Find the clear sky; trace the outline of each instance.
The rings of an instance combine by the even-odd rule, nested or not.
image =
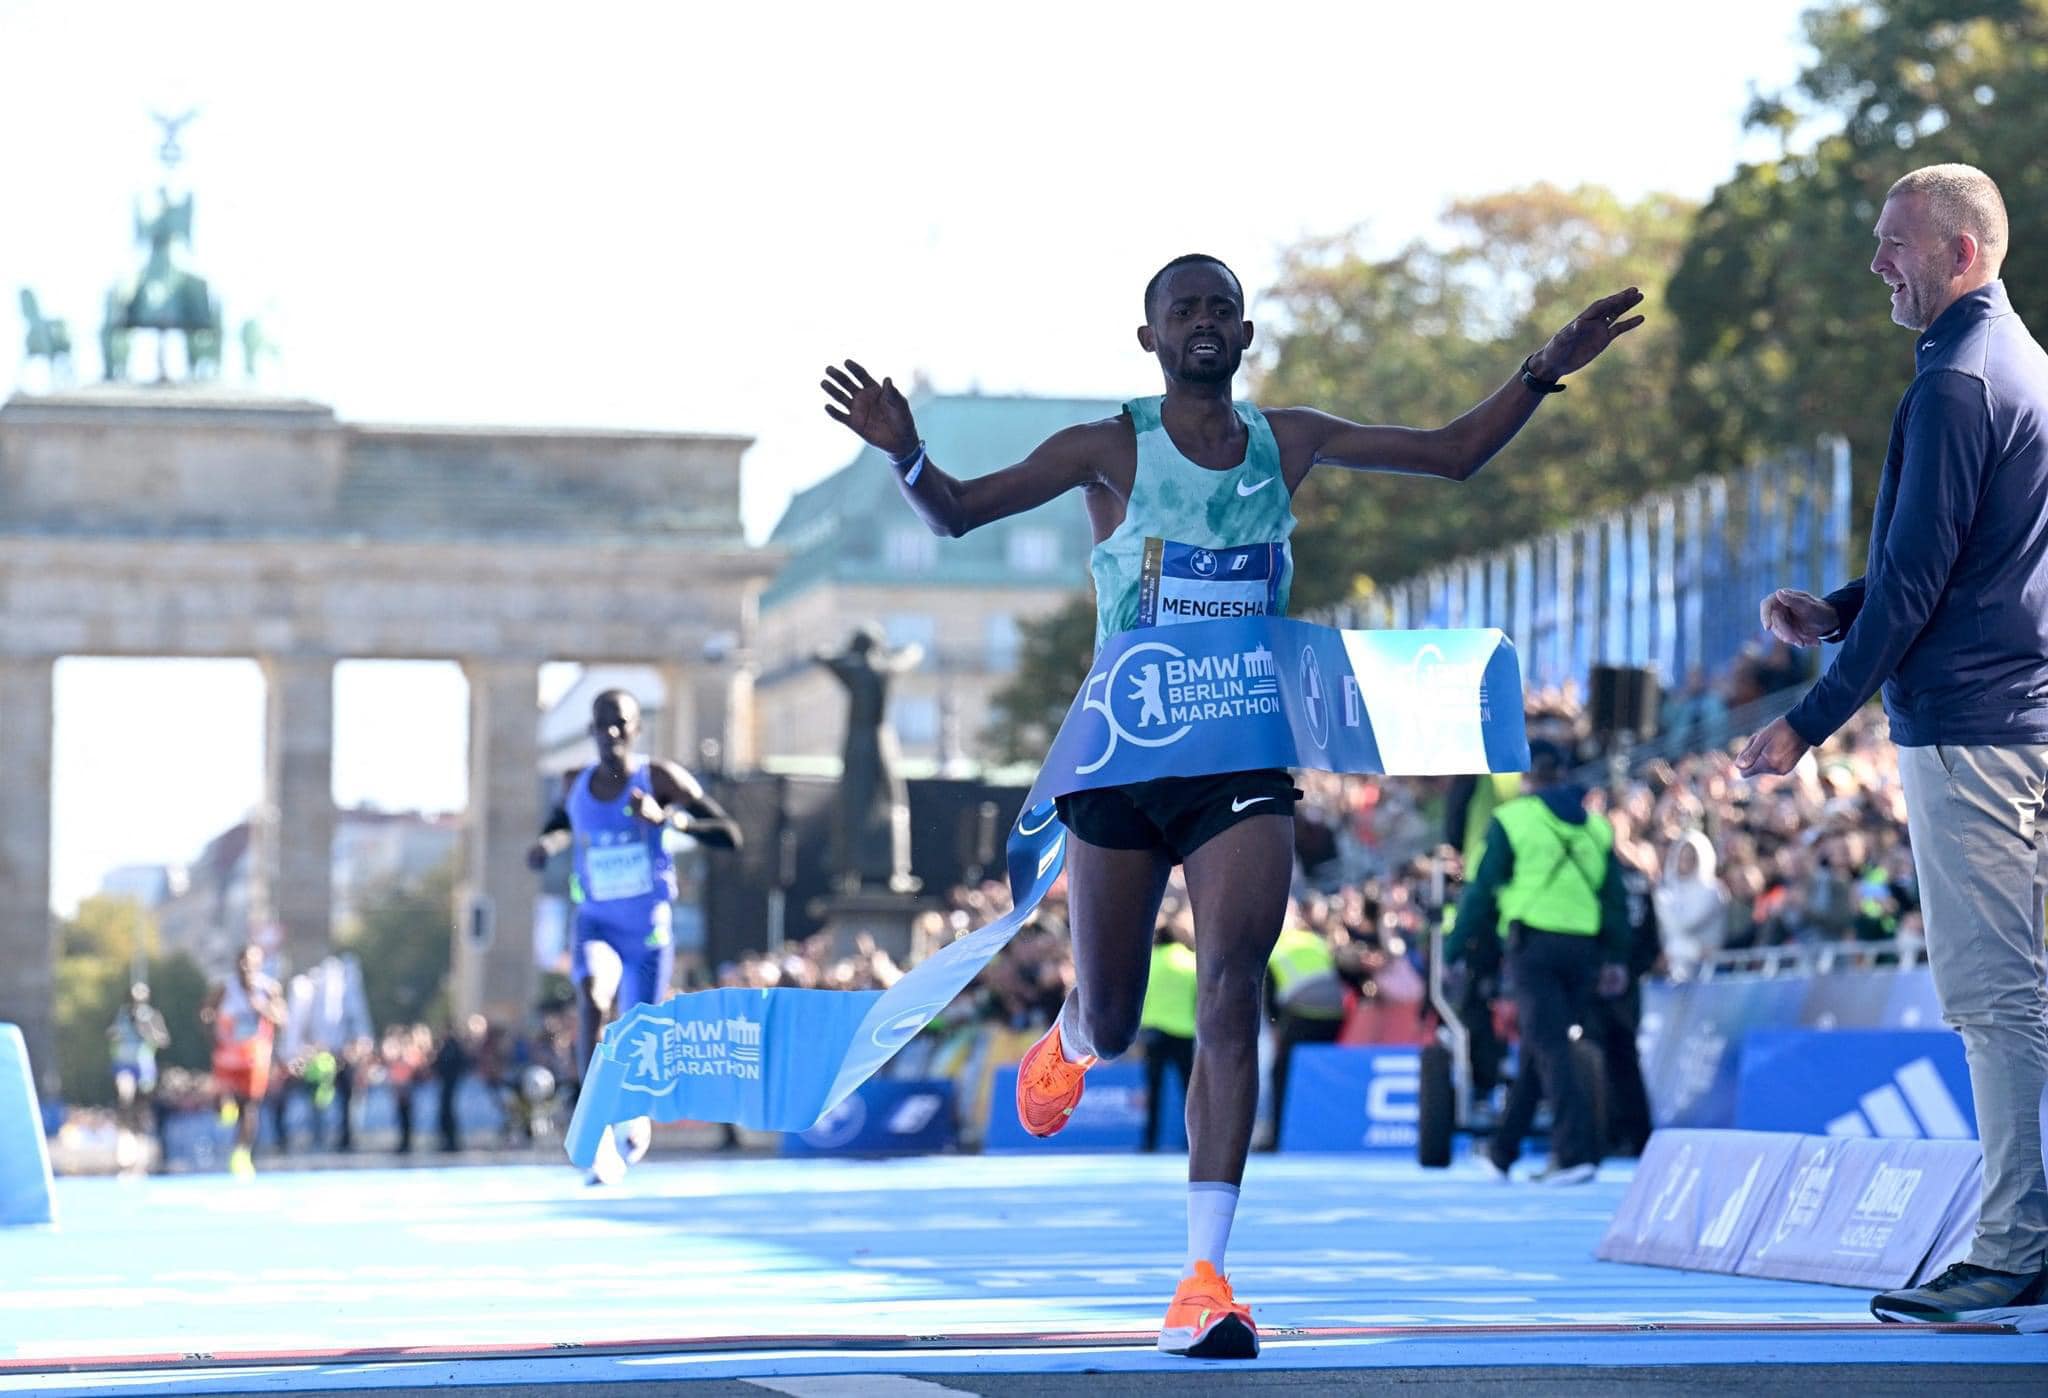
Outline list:
[[[905,382],[922,370],[938,388],[1096,396],[1149,388],[1152,370],[1132,341],[1142,282],[1168,256],[1198,248],[1230,259],[1255,293],[1290,243],[1363,225],[1385,247],[1428,232],[1447,200],[1544,180],[1704,196],[1750,151],[1739,120],[1752,86],[1779,87],[1801,66],[1800,0],[1729,0],[1712,10],[1615,0],[1545,7],[1507,0],[1412,6],[1311,3],[774,4],[100,3],[0,3],[0,340],[19,347],[18,283],[71,323],[88,374],[104,290],[136,264],[130,206],[156,180],[154,111],[196,109],[180,174],[195,196],[194,264],[222,293],[231,327],[257,315],[282,349],[265,385],[322,399],[350,420],[656,427],[750,434],[743,500],[748,537],[763,538],[792,493],[848,460],[851,441],[819,411],[818,369],[849,353]],[[183,859],[259,797],[262,687],[251,664],[73,661],[60,668],[56,900],[65,909],[113,863]],[[450,666],[350,665],[338,680],[337,796],[395,807],[462,805],[464,698]],[[114,789],[150,792],[148,819],[107,816]]]

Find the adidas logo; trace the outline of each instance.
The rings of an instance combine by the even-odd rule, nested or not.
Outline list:
[[[1825,1133],[1831,1136],[1906,1139],[1971,1139],[1975,1136],[1962,1109],[1941,1078],[1931,1059],[1923,1057],[1897,1069],[1892,1082],[1863,1094],[1858,1100],[1858,1108],[1829,1120]]]

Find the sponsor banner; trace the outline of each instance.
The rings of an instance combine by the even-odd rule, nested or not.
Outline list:
[[[1146,1103],[1142,1065],[1133,1059],[1099,1064],[1088,1072],[1084,1094],[1065,1127],[1049,1138],[1034,1137],[1025,1131],[1014,1110],[1018,1068],[1010,1064],[996,1069],[991,1087],[989,1116],[982,1149],[990,1153],[1024,1150],[1041,1151],[1136,1151],[1142,1142]]]
[[[1976,1133],[1973,1100],[1961,1037],[1945,1030],[1786,1030],[1751,1030],[1741,1048],[1735,1125],[1745,1129],[1908,1139],[1973,1139]]]
[[[1500,631],[1343,632],[1302,622],[1259,618],[1137,629],[1110,639],[1098,657],[1011,832],[1006,853],[1013,908],[1007,915],[928,956],[885,992],[717,989],[636,1008],[606,1032],[594,1051],[564,1143],[573,1162],[589,1167],[606,1126],[638,1116],[732,1122],[757,1129],[802,1132],[855,1090],[954,999],[1030,917],[1063,868],[1064,835],[1051,798],[1090,787],[1272,766],[1405,774],[1521,770],[1527,763],[1519,672],[1513,648]]]
[[[1667,988],[1677,992],[1646,1001],[1646,1014],[1653,1010],[1659,1015],[1657,1042],[1646,1065],[1655,1125],[1700,1128],[1726,1128],[1734,1123],[1740,1048],[1744,1035],[1753,1028],[1797,1024],[1808,986],[1800,979],[1747,978],[1709,981]]]
[[[810,1129],[782,1135],[782,1154],[789,1156],[852,1155],[861,1156],[936,1153],[951,1149],[955,1140],[955,1086],[948,1080],[870,1079],[830,1109]]]
[[[52,1223],[53,1219],[53,1184],[43,1119],[23,1037],[17,1025],[0,1022],[0,1226]]]
[[[1519,671],[1513,646],[1499,630],[1345,631],[1277,618],[1240,618],[1127,631],[1105,643],[1054,742],[1026,805],[1082,789],[1120,785],[1169,775],[1190,776],[1269,767],[1416,775],[1523,770],[1527,761]]]
[[[1750,1032],[1799,1027],[1818,1029],[1934,1028],[1942,1022],[1929,971],[1922,967],[1815,976],[1736,977],[1689,983],[1645,982],[1639,1046],[1656,1125],[1664,1127],[1728,1128],[1736,1124],[1742,1045]]]
[[[1655,1131],[1634,1171],[1632,1182],[1595,1254],[1599,1259],[1706,1271],[1733,1272],[1741,1260],[1759,1220],[1796,1154],[1801,1138],[1793,1135],[1725,1130],[1666,1129]]]
[[[1287,1151],[1386,1151],[1412,1156],[1419,1142],[1419,1051],[1411,1047],[1381,1047],[1304,1044],[1294,1047],[1279,1145]]]
[[[1976,1142],[1801,1136],[1790,1168],[1779,1182],[1736,1271],[1744,1275],[1882,1289],[1904,1286],[1921,1274],[1936,1244],[1942,1240],[1962,1196],[1976,1197],[1981,1181],[1981,1154]]]

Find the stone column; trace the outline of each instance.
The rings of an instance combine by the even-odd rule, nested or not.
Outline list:
[[[508,1025],[521,1025],[531,1012],[536,990],[533,945],[537,877],[525,864],[525,853],[538,833],[542,815],[538,739],[537,662],[492,660],[464,661],[470,693],[469,806],[466,819],[465,875],[458,901],[451,998],[459,1013],[483,1012]]]
[[[702,771],[702,759],[699,749],[698,713],[692,667],[670,662],[657,667],[664,694],[661,718],[643,737],[643,743],[650,755],[675,761],[694,774]]]
[[[54,1001],[55,938],[50,908],[51,885],[52,657],[8,657],[0,660],[0,1020],[17,1024],[23,1032],[39,1093],[45,1101],[55,1100],[59,1081],[55,1036]]]
[[[333,660],[325,656],[278,656],[263,659],[267,690],[266,794],[261,867],[263,894],[256,917],[277,924],[288,969],[294,973],[308,969],[332,951],[332,855],[336,820],[332,796]]]

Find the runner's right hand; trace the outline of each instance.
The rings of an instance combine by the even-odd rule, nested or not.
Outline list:
[[[828,366],[820,385],[831,401],[824,406],[829,416],[853,430],[863,440],[897,460],[915,451],[919,440],[913,416],[902,393],[886,377],[878,383],[861,365],[850,359],[841,367]]]

